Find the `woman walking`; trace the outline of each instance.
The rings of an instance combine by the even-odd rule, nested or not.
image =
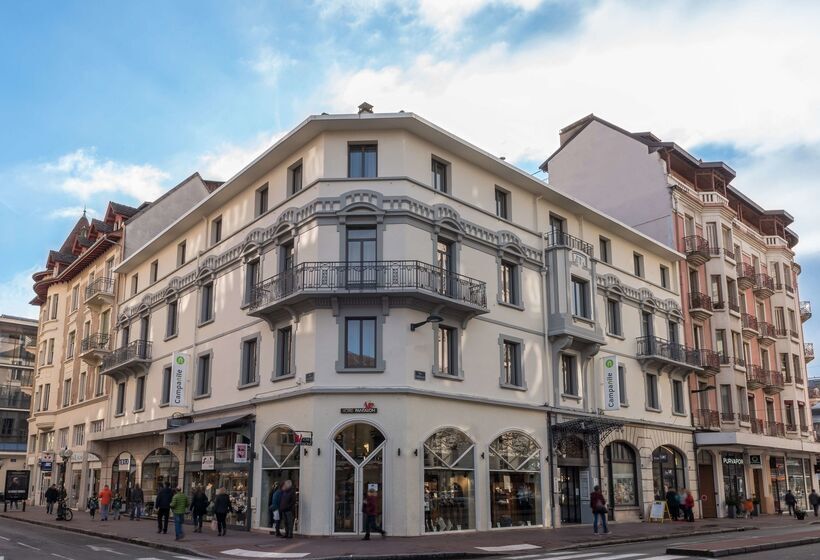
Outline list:
[[[596,485],[590,496],[590,505],[593,515],[593,526],[594,534],[598,534],[599,517],[602,523],[603,533],[608,535],[607,519],[606,521],[607,513],[606,500],[600,490],[600,487]]]
[[[223,537],[226,533],[226,520],[228,513],[232,511],[232,508],[229,497],[226,492],[225,488],[218,488],[214,503],[214,513],[217,519],[218,535]]]
[[[191,510],[194,528],[194,532],[202,533],[202,528],[203,518],[207,511],[209,503],[209,501],[200,484],[197,488],[192,499],[191,506]]]

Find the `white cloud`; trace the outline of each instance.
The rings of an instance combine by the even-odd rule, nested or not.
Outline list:
[[[198,168],[202,176],[207,179],[225,180],[229,179],[277,141],[284,136],[285,132],[260,133],[252,140],[243,144],[225,143],[199,157]]]
[[[32,275],[39,269],[35,266],[28,269],[15,273],[12,277],[0,282],[0,314],[12,315],[16,316],[33,318],[37,318],[38,308],[27,303],[34,297]]]
[[[260,48],[255,58],[246,63],[258,74],[262,77],[264,81],[270,85],[276,85],[280,74],[283,70],[295,64],[295,60],[266,46]]]
[[[528,12],[533,10],[541,4],[543,0],[418,0],[417,11],[420,20],[426,25],[433,28],[440,33],[454,33],[460,30],[465,21],[482,10],[492,5],[500,5],[512,7]]]
[[[92,209],[80,206],[71,206],[54,209],[48,213],[48,217],[52,219],[58,219],[69,218],[78,219],[84,211],[90,216],[93,216],[97,215],[96,211]]]
[[[167,173],[149,164],[138,165],[99,159],[94,149],[80,149],[62,156],[55,162],[42,166],[42,170],[55,180],[58,186],[64,191],[85,201],[99,193],[116,193],[126,195],[137,201],[154,200],[165,190],[161,184],[170,177]]]

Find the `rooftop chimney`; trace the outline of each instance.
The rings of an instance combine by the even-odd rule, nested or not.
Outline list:
[[[373,112],[373,106],[365,101],[358,106],[358,114],[360,115],[364,113],[372,114]]]

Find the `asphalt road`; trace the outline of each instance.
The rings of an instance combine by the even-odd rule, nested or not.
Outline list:
[[[185,556],[121,542],[20,522],[5,518],[0,520],[0,560],[168,560],[185,560],[198,558],[194,556]]]

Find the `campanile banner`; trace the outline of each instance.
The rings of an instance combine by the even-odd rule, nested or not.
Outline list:
[[[186,396],[186,382],[188,378],[190,355],[183,353],[173,353],[172,364],[170,395],[170,406],[175,407],[187,407]]]
[[[616,356],[603,356],[604,392],[604,398],[605,410],[620,410],[620,385],[619,383],[618,360]]]

